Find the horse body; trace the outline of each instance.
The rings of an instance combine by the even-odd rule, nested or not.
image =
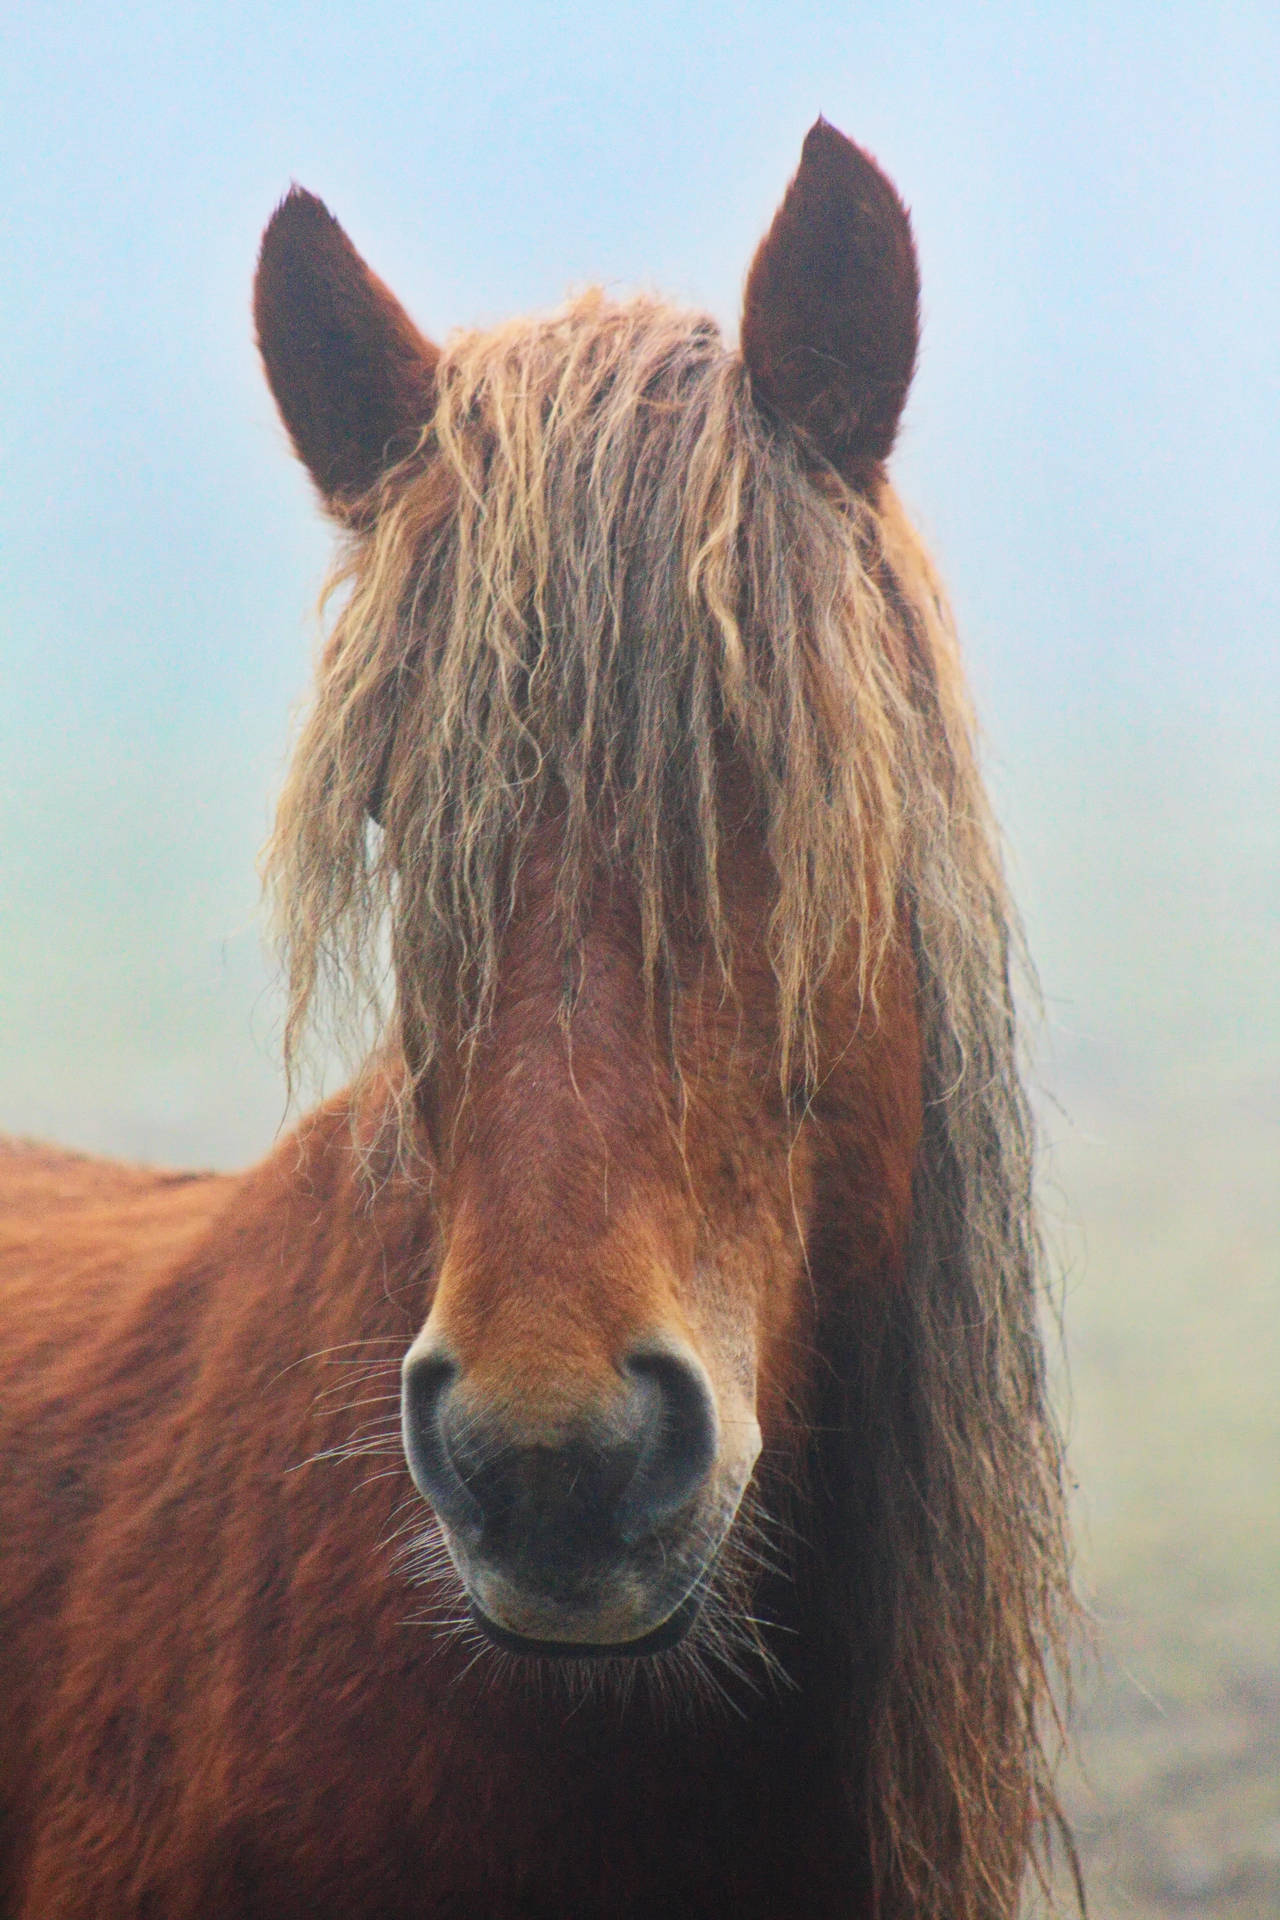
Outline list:
[[[588,295],[552,317],[432,347],[310,195],[291,194],[265,235],[255,298],[262,358],[294,444],[349,541],[339,610],[269,857],[292,978],[288,1048],[327,983],[367,1010],[381,956],[390,955],[395,1001],[356,1081],[243,1178],[162,1175],[29,1150],[1,1153],[2,1458],[0,1905],[16,1919],[474,1919],[1008,1920],[1054,1804],[1042,1742],[1050,1662],[1067,1604],[1059,1452],[1044,1400],[1027,1115],[1017,1077],[1006,906],[941,594],[883,472],[916,354],[917,282],[907,214],[874,164],[821,122],[748,278],[740,355],[702,317]]]
[[[828,1755],[835,1731],[793,1687],[722,1702],[574,1700],[551,1681],[498,1684],[472,1646],[449,1639],[389,1568],[387,1541],[402,1521],[406,1475],[362,1456],[281,1470],[345,1443],[361,1389],[318,1401],[313,1353],[349,1358],[400,1353],[413,1331],[434,1252],[416,1190],[391,1188],[371,1207],[345,1100],[335,1101],[243,1179],[176,1179],[45,1156],[7,1156],[4,1283],[24,1288],[5,1357],[4,1501],[6,1611],[21,1629],[5,1648],[5,1775],[20,1786],[6,1808],[8,1911],[25,1916],[387,1916],[847,1914],[857,1849]]]

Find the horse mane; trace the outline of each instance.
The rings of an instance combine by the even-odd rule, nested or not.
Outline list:
[[[722,891],[720,769],[726,745],[746,768],[777,887],[768,940],[780,1007],[779,1072],[811,1086],[819,1069],[813,1010],[824,975],[859,927],[863,1002],[874,1009],[879,966],[906,929],[914,944],[925,1066],[925,1115],[906,1280],[873,1329],[849,1320],[835,1450],[825,1462],[848,1661],[877,1649],[865,1725],[849,1729],[882,1920],[966,1920],[1014,1914],[1027,1850],[1046,1846],[1054,1819],[1052,1677],[1071,1616],[1060,1446],[1048,1407],[1039,1323],[1042,1267],[1032,1204],[1033,1130],[1020,1079],[1011,971],[1022,950],[981,782],[951,620],[931,564],[887,484],[860,494],[814,463],[798,435],[769,419],[714,322],[645,298],[618,304],[590,291],[551,316],[455,337],[440,357],[433,419],[365,506],[327,590],[337,610],[266,860],[291,987],[285,1051],[293,1068],[317,1012],[396,1055],[398,1032],[411,1026],[419,1077],[442,1047],[480,1034],[495,996],[501,943],[536,822],[559,818],[557,912],[569,957],[596,872],[612,861],[635,882],[650,987],[674,966],[674,928],[695,926],[731,989],[735,936]],[[398,1126],[409,1139],[413,1080],[402,1072]]]

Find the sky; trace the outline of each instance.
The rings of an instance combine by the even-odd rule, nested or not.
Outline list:
[[[725,4],[290,6],[57,5],[7,2],[0,26],[0,1125],[122,1154],[233,1165],[265,1151],[282,1119],[278,1003],[262,941],[255,867],[318,632],[313,610],[331,539],[276,420],[251,345],[248,295],[259,232],[292,179],[320,193],[422,326],[436,334],[554,303],[572,285],[651,286],[735,325],[744,272],[818,112],[875,152],[913,210],[924,284],[924,348],[893,471],[953,590],[985,732],[987,762],[1045,991],[1044,1070],[1194,1098],[1201,1086],[1271,1101],[1280,1085],[1280,621],[1280,17],[1273,5]]]

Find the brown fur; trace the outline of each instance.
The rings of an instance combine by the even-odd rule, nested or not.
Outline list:
[[[316,197],[295,186],[283,202],[264,234],[254,295],[254,317],[259,344],[275,391],[290,396],[284,419],[298,455],[314,476],[321,497],[341,520],[358,517],[360,501],[397,453],[412,444],[432,407],[434,351],[384,284],[364,266],[342,229]]]
[[[865,154],[821,118],[807,136],[799,170],[752,265],[746,288],[741,344],[759,398],[797,428],[853,485],[865,486],[891,450],[914,368],[919,335],[919,282],[908,216],[890,183]]]
[[[358,1081],[241,1179],[161,1175],[17,1148],[0,1156],[3,1417],[0,1909],[14,1920],[446,1920],[1010,1920],[1052,1820],[1050,1679],[1069,1611],[1059,1449],[1045,1403],[1029,1121],[1019,1083],[1009,968],[1017,940],[977,774],[953,637],[937,580],[881,473],[915,354],[915,266],[902,207],[867,159],[821,125],[750,278],[742,361],[701,317],[587,297],[562,314],[435,350],[419,340],[318,203],[293,195],[264,242],[258,306],[265,362],[299,452],[354,534],[339,611],[270,856],[295,995],[290,1045],[332,987],[369,1050]],[[475,1400],[546,1449],[616,1392],[622,1355],[656,1328],[699,1356],[733,1447],[734,1395],[747,1391],[764,1444],[689,1640],[666,1654],[549,1664],[496,1652],[470,1625],[445,1541],[411,1484],[398,1436],[398,1363],[425,1324],[447,1343]],[[821,392],[795,371],[815,342],[831,372]],[[392,1005],[377,997],[378,953],[394,958]]]

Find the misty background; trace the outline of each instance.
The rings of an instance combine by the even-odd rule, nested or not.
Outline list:
[[[235,1167],[265,1152],[283,1120],[278,999],[261,943],[255,866],[318,633],[312,609],[332,544],[255,365],[248,295],[260,229],[292,179],[319,193],[428,333],[554,304],[571,285],[650,286],[736,325],[743,275],[819,111],[877,155],[912,209],[924,281],[924,348],[893,471],[952,589],[986,738],[986,761],[1046,998],[1038,1045],[1050,1234],[1063,1276],[1069,1367],[1061,1388],[1080,1481],[1081,1581],[1096,1614],[1100,1659],[1081,1689],[1090,1781],[1073,1788],[1099,1913],[1273,1915],[1280,1892],[1280,688],[1280,18],[1270,5],[681,4],[297,7],[11,4],[0,19],[0,1125],[121,1156]]]

